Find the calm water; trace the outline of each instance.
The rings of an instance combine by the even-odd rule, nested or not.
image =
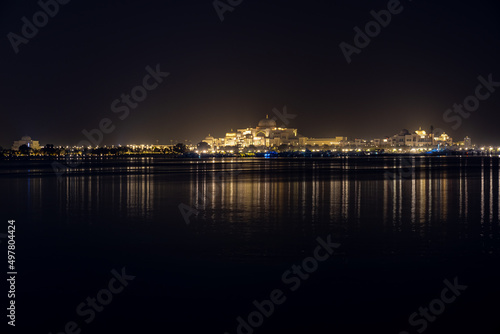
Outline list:
[[[4,220],[15,219],[17,225],[18,305],[17,328],[45,333],[60,333],[68,321],[76,321],[84,333],[123,333],[172,332],[237,333],[237,316],[245,318],[255,309],[252,301],[268,299],[272,290],[281,289],[286,298],[254,333],[379,333],[415,332],[422,327],[409,325],[408,316],[441,295],[445,278],[452,282],[455,277],[468,288],[434,320],[428,322],[426,333],[499,333],[500,263],[500,193],[499,158],[477,157],[380,157],[376,158],[167,160],[155,158],[136,158],[85,162],[58,179],[47,162],[0,162],[1,203]],[[75,311],[77,306],[107,286],[113,269],[122,269],[137,277],[88,324]],[[283,273],[313,254],[319,236],[325,240],[328,235],[340,246],[328,260],[321,262],[295,292],[281,280]]]

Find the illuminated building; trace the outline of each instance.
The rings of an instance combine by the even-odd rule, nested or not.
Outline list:
[[[439,145],[437,144],[446,145],[452,146],[453,142],[452,138],[448,136],[444,131],[439,137],[434,137],[434,145]]]
[[[409,147],[417,147],[432,146],[433,144],[433,134],[428,134],[423,130],[420,127],[419,130],[416,130],[415,133],[405,135],[405,145]]]
[[[259,121],[257,127],[253,128],[246,128],[228,132],[223,138],[215,138],[209,134],[203,141],[210,145],[214,149],[237,146],[242,148],[251,146],[260,147],[277,147],[281,145],[286,145],[294,147],[317,146],[336,146],[340,145],[342,141],[346,140],[346,137],[316,138],[309,138],[298,134],[298,130],[294,128],[277,127],[276,121],[267,117]]]
[[[411,133],[406,129],[401,130],[399,133],[387,139],[387,142],[392,146],[421,147],[425,147],[434,146],[439,144],[443,145],[453,145],[453,139],[443,132],[441,135],[436,137],[433,132],[428,133],[420,128],[413,133]]]
[[[472,148],[472,146],[471,137],[470,139],[467,135],[464,139],[464,145],[466,149]]]
[[[305,143],[307,144],[305,145],[318,146],[339,146],[343,144],[347,139],[347,137],[334,137],[330,138],[307,138]]]
[[[40,149],[39,141],[36,141],[32,140],[32,138],[28,136],[24,136],[18,141],[14,141],[13,145],[12,146],[12,150],[18,151],[21,146],[24,145],[25,145],[30,148],[35,149]]]
[[[318,138],[306,137],[299,134],[295,128],[286,128],[278,127],[275,120],[269,119],[267,115],[266,118],[259,121],[257,127],[232,130],[226,133],[224,137],[218,138],[209,135],[202,141],[207,143],[214,150],[222,149],[225,147],[234,147],[243,148],[253,146],[257,148],[262,147],[278,147],[282,145],[298,148],[305,148],[314,146],[324,148],[344,147],[353,145],[357,148],[364,147],[399,147],[422,148],[440,145],[449,146],[453,146],[453,139],[444,132],[437,137],[433,128],[428,132],[420,128],[412,133],[405,129],[390,137],[385,137],[368,140],[356,138],[354,143],[349,142],[347,138],[340,136],[328,138]]]
[[[399,133],[394,135],[388,139],[390,146],[406,146],[406,136],[410,135],[409,131],[406,129],[402,129]]]

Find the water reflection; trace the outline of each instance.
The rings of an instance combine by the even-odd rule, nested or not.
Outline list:
[[[272,163],[264,162],[256,165],[241,163],[231,167],[242,172],[237,175],[223,175],[218,183],[201,169],[195,172],[189,186],[193,195],[187,199],[194,207],[196,197],[206,199],[204,208],[198,212],[197,218],[201,224],[207,224],[217,231],[223,231],[225,226],[231,225],[235,231],[250,233],[265,230],[282,232],[288,228],[299,226],[307,230],[319,225],[333,227],[354,233],[376,226],[383,230],[387,228],[393,233],[410,232],[422,237],[438,236],[444,238],[458,232],[458,238],[473,238],[478,222],[483,235],[498,239],[498,224],[500,196],[499,159],[493,158],[423,158],[411,158],[411,171],[390,178],[384,177],[384,169],[405,165],[394,158],[368,162],[362,159],[314,160],[301,163],[276,161]]]
[[[183,226],[185,222],[177,207],[182,202],[198,210],[189,217],[192,223],[189,227],[203,233],[249,237],[256,234],[269,233],[278,235],[295,234],[309,237],[321,230],[333,231],[340,237],[352,237],[365,233],[384,235],[408,235],[437,243],[479,238],[483,251],[498,252],[500,192],[499,159],[484,157],[433,157],[387,158],[287,159],[250,159],[169,161],[139,160],[87,169],[83,172],[75,172],[59,181],[54,177],[30,176],[0,177],[0,182],[11,190],[11,204],[13,209],[24,210],[28,206],[29,211],[37,214],[50,207],[45,217],[48,221],[55,217],[67,223],[79,222],[88,224],[133,221]]]
[[[93,217],[92,224],[101,217],[106,217],[107,220],[111,214],[117,219],[135,218],[140,219],[148,219],[152,215],[155,184],[152,180],[153,175],[145,173],[132,173],[130,174],[121,174],[112,176],[94,175],[90,175],[76,176],[57,182],[58,205],[62,208],[67,216],[73,216],[78,221],[86,221],[85,217]]]

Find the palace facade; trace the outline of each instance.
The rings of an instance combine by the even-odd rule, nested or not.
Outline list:
[[[278,127],[275,120],[271,119],[266,114],[266,118],[259,121],[257,127],[253,128],[247,128],[239,129],[226,133],[225,137],[215,138],[209,134],[203,141],[210,145],[214,149],[218,149],[224,147],[247,147],[251,146],[260,147],[276,147],[284,145],[299,147],[309,145],[316,146],[329,145],[327,146],[339,145],[342,141],[348,139],[345,137],[321,138],[310,138],[300,135],[296,128],[290,128]]]
[[[224,137],[216,138],[209,134],[203,141],[209,145],[214,150],[224,149],[226,147],[234,147],[243,148],[251,146],[269,148],[284,145],[290,146],[295,148],[318,147],[327,147],[331,148],[335,147],[397,147],[422,148],[439,146],[453,146],[453,140],[449,135],[444,132],[436,134],[432,127],[429,133],[421,129],[417,130],[412,133],[405,129],[392,136],[370,140],[360,139],[355,139],[354,142],[348,141],[347,137],[340,136],[327,138],[316,138],[306,137],[299,134],[297,128],[286,128],[277,126],[276,121],[267,117],[261,120],[255,128],[244,128],[233,131],[227,132]],[[470,138],[467,136],[465,146],[471,146]]]

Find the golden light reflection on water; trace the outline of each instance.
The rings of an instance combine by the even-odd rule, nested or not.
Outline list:
[[[432,228],[445,222],[459,224],[479,218],[481,223],[498,223],[499,192],[498,161],[482,162],[479,168],[468,167],[465,157],[453,168],[445,168],[447,162],[433,163],[432,159],[421,158],[419,162],[412,157],[413,169],[408,173],[390,178],[384,177],[383,169],[336,162],[326,166],[323,161],[312,163],[303,170],[286,170],[282,173],[272,170],[284,167],[279,164],[247,168],[237,175],[225,175],[217,182],[213,177],[196,173],[189,186],[191,195],[185,201],[194,207],[196,197],[205,199],[205,205],[196,217],[201,220],[216,220],[221,224],[236,224],[240,221],[250,224],[259,224],[263,221],[270,222],[277,219],[284,224],[289,220],[313,224],[333,225],[346,224],[363,226],[370,223],[391,226],[394,232],[409,228],[423,236]],[[470,218],[471,209],[476,214]]]
[[[126,173],[122,170],[116,175],[112,174],[119,171],[112,168],[106,171],[106,175],[98,174],[75,176],[63,180],[57,183],[57,192],[59,196],[59,201],[67,214],[78,217],[97,214],[101,212],[112,214],[116,214],[115,217],[141,217],[147,219],[151,214],[153,209],[155,184],[152,180],[154,175],[147,173],[147,167],[125,167]],[[137,170],[145,170],[139,174]]]
[[[109,214],[110,219],[125,219],[152,220],[167,224],[184,224],[177,207],[182,202],[198,210],[192,217],[195,226],[216,231],[230,227],[232,233],[264,231],[283,231],[291,228],[307,232],[324,226],[348,233],[374,228],[380,231],[401,233],[407,231],[422,237],[437,233],[446,234],[456,229],[462,238],[479,234],[498,241],[500,196],[499,159],[477,158],[473,160],[465,158],[453,158],[453,165],[448,165],[447,159],[417,158],[406,158],[410,167],[403,174],[401,158],[372,161],[350,158],[346,159],[310,160],[265,160],[201,161],[153,166],[147,164],[95,169],[90,173],[66,177],[60,183],[37,177],[12,180],[14,187],[27,189],[29,204],[34,211],[48,204],[44,194],[53,192],[54,186],[59,210],[77,219],[91,215]]]

